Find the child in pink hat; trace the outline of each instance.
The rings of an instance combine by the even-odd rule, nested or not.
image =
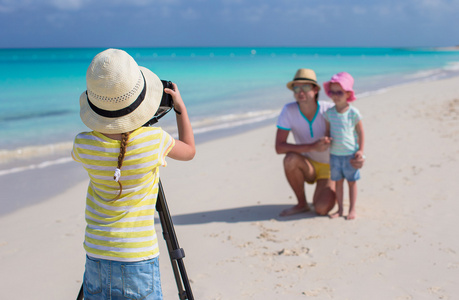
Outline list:
[[[323,83],[324,88],[327,95],[331,98],[330,91],[330,85],[333,83],[337,83],[341,86],[344,91],[348,92],[347,102],[351,102],[355,100],[356,100],[356,98],[353,89],[354,80],[352,76],[348,73],[346,72],[341,72],[332,76],[331,80],[327,82]]]
[[[349,220],[354,219],[356,216],[357,180],[361,179],[359,169],[354,168],[351,164],[352,159],[364,159],[364,132],[362,122],[362,117],[358,109],[349,104],[356,99],[353,89],[354,78],[348,73],[341,72],[332,76],[331,80],[323,84],[326,93],[334,102],[335,106],[327,110],[324,115],[326,122],[327,135],[332,138],[330,150],[330,160],[331,180],[336,182],[336,194],[338,205],[338,212],[330,215],[331,219],[343,216],[343,200],[344,180],[347,180],[349,187],[350,206],[347,218]]]

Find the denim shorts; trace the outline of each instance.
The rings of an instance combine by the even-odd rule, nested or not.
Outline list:
[[[86,261],[84,277],[84,300],[128,299],[137,300],[143,299],[146,300],[163,300],[160,278],[158,257],[149,260],[136,262],[121,262],[92,258],[87,256]]]
[[[356,181],[360,179],[360,170],[356,169],[350,164],[350,160],[355,157],[354,155],[342,156],[330,155],[331,180],[336,181],[344,179],[351,182]]]

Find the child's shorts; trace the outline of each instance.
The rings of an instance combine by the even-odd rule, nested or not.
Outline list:
[[[354,158],[354,155],[343,156],[331,155],[330,157],[331,180],[336,181],[341,180],[345,178],[346,180],[351,182],[356,181],[360,179],[360,174],[359,170],[351,166],[350,160]]]
[[[84,286],[84,299],[100,300],[111,299],[132,299],[155,300],[162,300],[163,298],[161,287],[159,263],[158,256],[149,260],[134,262],[122,262],[93,258],[86,256],[85,270],[83,282]]]

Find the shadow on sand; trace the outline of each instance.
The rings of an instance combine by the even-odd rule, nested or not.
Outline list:
[[[184,225],[203,224],[215,222],[223,222],[230,223],[247,222],[264,221],[273,219],[279,221],[289,221],[303,219],[320,218],[321,216],[316,215],[313,210],[309,212],[297,214],[292,216],[284,217],[280,217],[279,214],[284,209],[291,207],[291,205],[258,205],[252,206],[225,209],[178,215],[173,215],[173,212],[171,212],[174,225]]]

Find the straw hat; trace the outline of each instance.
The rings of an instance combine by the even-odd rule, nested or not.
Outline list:
[[[84,124],[93,130],[104,133],[121,133],[131,131],[140,127],[153,117],[159,106],[163,92],[163,86],[161,80],[152,72],[146,68],[138,66],[134,59],[123,50],[113,49],[108,49],[96,55],[89,66],[86,74],[87,90],[80,95],[80,116]]]
[[[314,71],[310,69],[298,69],[295,75],[293,80],[287,83],[287,88],[291,90],[293,90],[293,84],[296,83],[311,83],[315,85],[320,89],[321,88],[317,81],[316,75]]]

